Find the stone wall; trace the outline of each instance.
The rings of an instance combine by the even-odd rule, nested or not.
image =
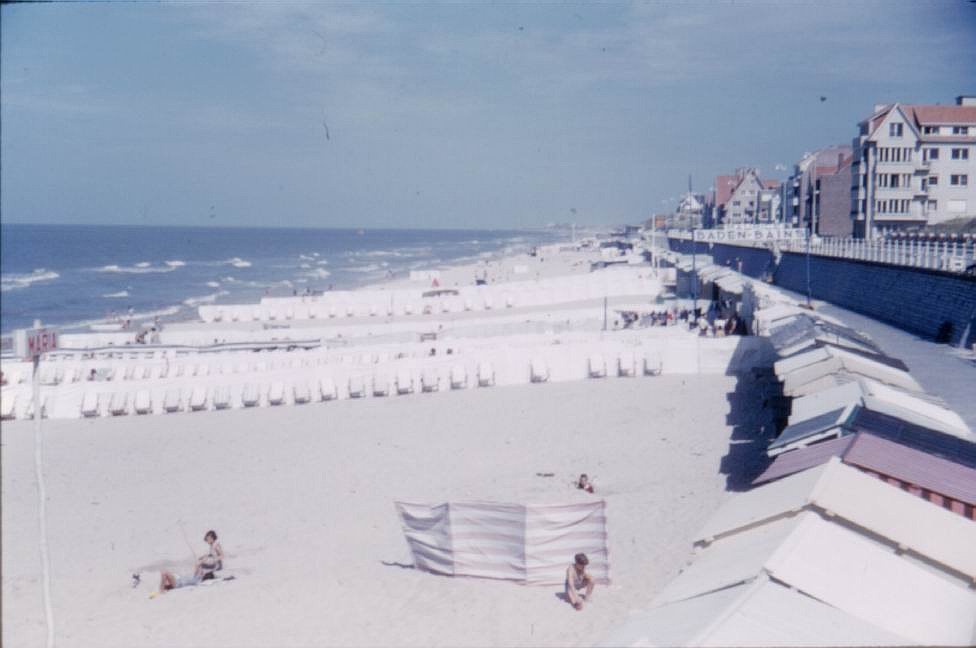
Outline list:
[[[810,286],[814,297],[891,324],[903,329],[934,339],[946,338],[955,344],[961,342],[972,344],[976,338],[976,322],[972,321],[976,313],[976,278],[950,273],[812,255],[810,259]],[[774,284],[805,295],[807,287],[806,255],[786,252],[782,256],[774,274]],[[968,340],[961,340],[968,326]]]
[[[946,272],[811,255],[810,260],[810,285],[813,298],[823,300],[932,339],[972,345],[976,340],[976,278]],[[742,273],[758,279],[771,273],[775,285],[806,295],[807,288],[806,254],[784,252],[777,263],[769,249],[717,244],[696,243],[697,252],[712,255],[715,263],[735,268],[742,260]],[[671,249],[690,254],[693,245],[691,241],[670,239]]]

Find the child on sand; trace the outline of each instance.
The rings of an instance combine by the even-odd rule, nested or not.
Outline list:
[[[591,600],[595,582],[586,570],[588,563],[587,555],[579,553],[574,556],[574,563],[567,568],[565,587],[566,597],[576,610],[582,610],[584,600],[588,602]]]

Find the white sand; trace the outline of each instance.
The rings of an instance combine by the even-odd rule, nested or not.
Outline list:
[[[690,538],[727,495],[719,464],[731,445],[727,393],[735,390],[736,378],[720,376],[664,376],[485,389],[386,399],[336,402],[293,407],[115,419],[44,421],[53,599],[58,646],[527,645],[591,644],[632,610],[642,609],[690,556]],[[556,596],[558,588],[435,576],[414,570],[392,506],[395,499],[433,502],[466,498],[526,502],[559,502],[588,496],[569,487],[570,480],[582,470],[596,476],[599,496],[607,498],[614,585],[600,591],[584,611],[576,612]],[[4,423],[2,437],[3,646],[37,646],[44,640],[31,422]],[[203,533],[211,527],[219,531],[235,581],[175,591],[150,600],[161,565],[188,571],[190,556],[177,521],[182,518],[196,553],[204,553]],[[130,588],[130,573],[143,569],[143,585]],[[739,425],[753,426],[751,406]],[[536,472],[556,472],[555,478],[536,477]]]

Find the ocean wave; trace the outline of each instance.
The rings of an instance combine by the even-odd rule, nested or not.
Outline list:
[[[312,261],[319,257],[319,253],[313,253],[310,255],[300,254],[298,258],[302,261]]]
[[[362,266],[355,266],[343,268],[345,271],[352,272],[365,273],[381,271],[390,265],[386,261],[381,263],[375,263]]]
[[[35,270],[29,274],[11,274],[0,278],[0,292],[5,292],[29,287],[34,283],[55,280],[61,276],[56,272],[41,268]]]
[[[382,258],[386,257],[401,258],[406,258],[430,255],[433,249],[429,246],[407,246],[386,250],[377,250],[355,251],[347,255],[353,257]]]
[[[216,281],[209,281],[205,283],[206,286],[214,288],[218,288],[220,285],[220,283]]]
[[[251,267],[252,263],[238,257],[234,257],[223,262],[224,264],[233,266],[239,268],[244,268]]]
[[[301,263],[299,267],[303,269],[306,269],[311,268],[311,265],[307,263]]]
[[[95,270],[96,272],[107,273],[123,273],[134,274],[157,273],[165,273],[174,271],[176,268],[171,266],[153,267],[147,262],[138,263],[133,266],[121,266],[113,264],[100,267]]]
[[[329,271],[323,268],[316,268],[305,273],[304,272],[302,276],[314,279],[324,279],[330,276],[331,274]]]
[[[199,306],[197,305],[212,303],[221,296],[229,294],[227,291],[222,290],[211,294],[198,297],[193,297],[183,300],[183,304],[190,307]]]
[[[136,323],[160,317],[165,317],[178,314],[183,310],[183,306],[171,306],[160,309],[142,312],[136,312],[109,317],[81,320],[64,324],[59,326],[63,329],[77,329],[86,328],[96,325],[108,324],[128,320],[132,323]]]
[[[320,261],[316,261],[316,265],[327,265],[329,264],[328,260],[318,260]]]
[[[165,265],[175,268],[185,266],[187,262],[180,260],[169,260],[165,261]]]
[[[103,294],[102,297],[105,298],[123,298],[131,296],[127,290],[123,290],[118,292],[112,293]]]

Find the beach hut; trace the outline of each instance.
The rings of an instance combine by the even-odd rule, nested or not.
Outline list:
[[[248,383],[244,385],[242,393],[241,400],[243,407],[255,407],[260,405],[260,391],[257,385],[253,383]]]
[[[109,411],[111,415],[116,416],[128,414],[128,393],[124,391],[118,391],[113,393],[112,393],[109,404]]]
[[[460,364],[454,364],[450,370],[450,385],[451,389],[463,389],[467,387],[468,378],[467,377],[467,372],[464,366]]]
[[[0,419],[5,420],[15,419],[15,408],[19,394],[13,390],[5,390],[0,393]]]
[[[494,369],[491,362],[487,361],[483,361],[478,364],[477,377],[478,387],[484,387],[493,386],[495,383],[495,376]]]
[[[665,604],[632,615],[597,643],[600,647],[747,646],[865,646],[907,645],[912,642],[770,579],[766,574],[760,574],[755,580],[673,603]]]
[[[361,375],[350,376],[348,383],[348,393],[350,398],[361,398],[366,396],[365,380]]]
[[[230,387],[223,385],[216,388],[213,395],[213,404],[215,409],[219,410],[228,409],[232,406],[231,394]]]
[[[311,391],[307,382],[303,380],[301,380],[294,383],[292,388],[293,394],[293,402],[296,404],[304,404],[311,401]]]
[[[422,392],[426,393],[438,391],[440,378],[436,370],[429,368],[425,368],[421,374],[421,388]]]
[[[535,383],[540,383],[547,382],[550,376],[548,366],[543,358],[536,357],[531,360],[530,365],[530,382]]]
[[[285,403],[285,389],[283,381],[273,381],[270,386],[268,394],[268,399],[269,405],[276,406],[281,405]]]
[[[836,456],[844,463],[912,494],[965,517],[976,520],[976,468],[909,447],[865,432],[857,433],[780,455],[752,484],[759,485],[819,466]],[[976,445],[972,448],[976,455]]]
[[[334,380],[331,376],[323,376],[318,382],[320,397],[322,401],[328,401],[338,399],[338,391],[337,386]],[[350,378],[350,396],[352,396],[352,384]]]
[[[375,397],[382,397],[390,394],[390,377],[384,373],[378,373],[373,376],[371,394]]]
[[[99,415],[99,410],[100,400],[98,392],[90,390],[84,393],[81,404],[81,413],[83,417],[95,417]]]
[[[635,377],[637,374],[636,368],[637,364],[635,354],[631,351],[624,351],[619,354],[617,358],[617,368],[618,376],[625,377]]]
[[[659,375],[662,373],[663,365],[660,354],[657,351],[649,350],[644,353],[643,362],[643,371],[644,375]]]
[[[133,408],[136,414],[142,415],[151,414],[152,412],[152,400],[149,390],[143,389],[136,391]]]
[[[208,392],[207,388],[201,385],[198,385],[193,387],[190,397],[189,406],[191,411],[201,411],[207,409],[207,400]]]
[[[603,378],[607,376],[607,368],[605,358],[600,354],[591,354],[588,359],[588,377],[593,378]]]
[[[974,593],[962,579],[898,553],[888,537],[874,535],[856,524],[878,520],[858,517],[852,526],[831,522],[812,511],[804,510],[790,518],[782,512],[771,521],[750,524],[708,545],[696,555],[695,561],[664,589],[653,603],[659,605],[686,600],[712,592],[750,582],[764,574],[815,599],[915,644],[966,645],[972,643]],[[918,527],[919,521],[910,519],[908,506],[893,516],[890,510],[879,511],[881,517],[894,518],[898,523],[898,537],[930,535],[928,531],[901,533],[909,527]],[[943,516],[940,526],[950,517],[966,526],[972,523],[863,475],[871,482]],[[943,559],[963,558],[955,553],[961,543],[954,541],[935,547]],[[861,506],[864,501],[855,494],[843,494]],[[774,513],[777,509],[769,507],[757,513]],[[745,494],[763,492],[774,484]],[[868,500],[866,508],[881,509]],[[741,518],[755,518],[755,513]]]
[[[398,395],[404,395],[412,393],[414,389],[413,384],[413,377],[408,369],[401,369],[397,371],[396,378],[396,391]]]
[[[181,410],[181,391],[177,388],[166,390],[164,397],[163,408],[164,412],[169,413],[177,412]]]

